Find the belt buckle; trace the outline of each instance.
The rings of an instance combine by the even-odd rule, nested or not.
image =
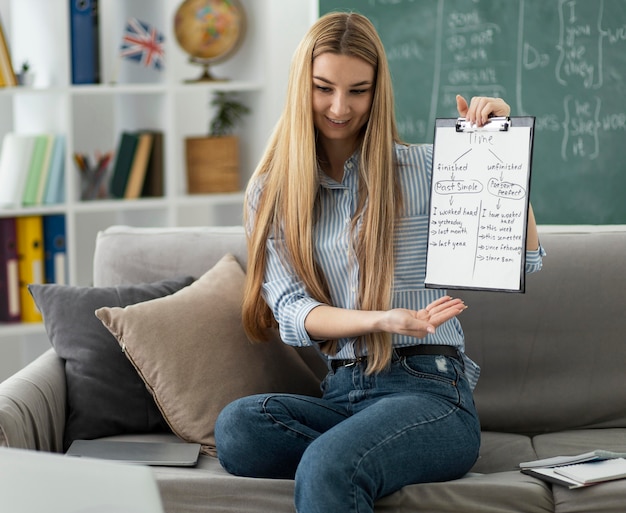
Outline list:
[[[351,362],[344,365],[343,366],[347,368],[348,367],[352,367],[359,363],[360,363],[366,360],[366,357],[362,356],[359,356],[352,360]]]

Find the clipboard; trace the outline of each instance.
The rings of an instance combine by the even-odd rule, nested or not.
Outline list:
[[[432,288],[484,290],[525,293],[525,255],[535,117],[495,117],[482,127],[476,127],[462,118],[436,118],[433,150],[425,286]]]

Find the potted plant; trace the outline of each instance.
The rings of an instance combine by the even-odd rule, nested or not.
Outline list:
[[[186,154],[188,189],[188,194],[195,194],[225,192],[232,192],[240,190],[239,171],[238,138],[233,132],[237,125],[241,123],[245,115],[249,113],[249,108],[237,100],[234,93],[221,91],[216,92],[211,102],[215,112],[210,124],[208,137],[191,137],[186,139]]]
[[[34,81],[34,75],[30,68],[30,64],[28,60],[24,60],[19,70],[16,74],[16,77],[19,85],[26,86],[32,86]]]

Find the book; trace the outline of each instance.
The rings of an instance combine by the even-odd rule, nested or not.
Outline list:
[[[22,200],[23,205],[30,206],[37,205],[40,185],[43,177],[44,169],[47,171],[47,167],[49,163],[53,140],[53,136],[46,134],[40,134],[35,136],[34,144],[29,166],[25,185]]]
[[[16,243],[16,220],[12,217],[0,218],[0,322],[19,322],[21,318],[19,283],[18,258]]]
[[[44,266],[45,283],[52,283],[62,285],[68,284],[67,273],[66,242],[66,236],[65,215],[61,214],[49,215],[43,217]]]
[[[100,82],[99,11],[97,0],[69,0],[70,20],[71,60],[72,84],[96,84]]]
[[[21,207],[24,189],[33,148],[35,136],[29,135],[24,135],[10,132],[4,135],[0,157],[0,207],[11,208]]]
[[[616,458],[626,458],[626,453],[617,452],[605,450],[595,450],[580,454],[569,456],[559,456],[525,462],[520,463],[519,466],[521,469],[528,468],[547,468],[581,463]]]
[[[626,478],[626,459],[621,458],[587,462],[573,465],[562,466],[554,468],[554,472],[559,475],[573,480],[581,484],[586,485]]]
[[[44,194],[41,202],[46,205],[63,203],[65,199],[65,186],[64,182],[65,174],[65,137],[62,133],[55,136],[54,145],[49,166]]]
[[[37,189],[35,197],[35,205],[43,205],[49,175],[53,156],[56,144],[56,136],[53,134],[47,134],[48,140],[48,145],[43,161]]]
[[[8,45],[3,28],[2,22],[0,18],[0,75],[2,78],[2,84],[5,86],[17,86],[17,78],[14,71]]]
[[[110,195],[115,198],[124,198],[127,183],[139,138],[139,135],[129,132],[122,132],[116,153],[110,185]]]
[[[124,199],[135,199],[140,197],[144,182],[147,170],[153,142],[153,135],[148,132],[143,132],[138,134],[138,140],[129,175],[124,194]]]
[[[19,280],[19,288],[21,308],[21,322],[42,322],[42,316],[27,288],[29,284],[38,283],[43,283],[44,273],[43,224],[41,216],[30,216],[18,217],[16,221],[17,245]]]
[[[141,194],[144,197],[163,197],[163,132],[156,130],[151,131],[153,138],[152,148]]]

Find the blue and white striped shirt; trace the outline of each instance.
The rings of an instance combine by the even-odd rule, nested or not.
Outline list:
[[[392,295],[392,308],[422,309],[433,301],[446,294],[446,290],[425,288],[424,281],[425,277],[432,153],[432,145],[397,145],[395,150],[404,202],[404,211],[398,222],[394,241],[395,265],[394,285]],[[332,306],[349,309],[358,308],[358,268],[351,241],[351,223],[358,201],[358,153],[345,162],[343,179],[340,184],[320,171],[320,216],[314,229],[315,259],[324,273],[330,290]],[[304,327],[305,319],[310,311],[321,304],[307,294],[305,287],[288,264],[280,256],[276,242],[271,236],[267,245],[267,267],[262,292],[278,323],[282,340],[292,346],[306,346],[315,344]],[[458,348],[464,359],[466,375],[473,389],[477,381],[480,369],[465,353],[464,335],[459,320],[455,317],[437,328],[436,332],[420,339],[404,335],[392,335],[393,347],[400,347],[421,344],[442,344]],[[332,359],[355,359],[355,338],[339,339],[339,351]],[[526,273],[541,269],[543,249],[526,252]],[[262,189],[262,181],[256,181],[248,190],[248,203],[253,217]]]

